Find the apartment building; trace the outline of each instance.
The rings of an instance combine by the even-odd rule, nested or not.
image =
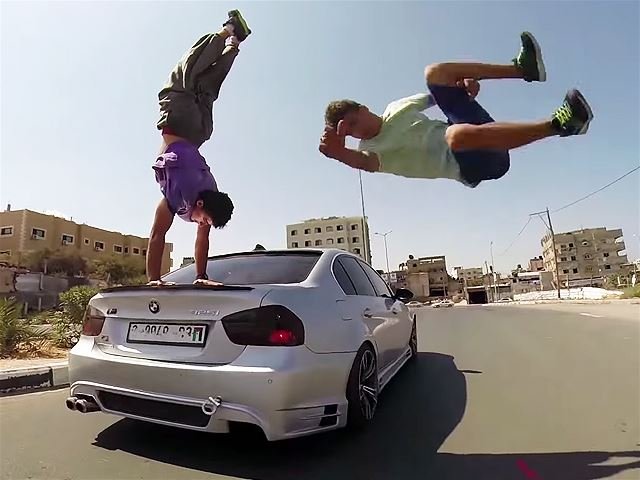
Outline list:
[[[54,251],[59,250],[77,253],[89,261],[106,255],[117,255],[139,257],[142,262],[147,252],[148,238],[114,232],[83,224],[55,216],[24,209],[12,211],[9,206],[6,211],[0,213],[0,260],[19,265],[26,255],[34,251],[48,249]],[[165,247],[162,265],[162,273],[168,272],[172,266],[171,252],[174,246],[168,242]]]
[[[543,256],[539,256],[529,260],[529,271],[534,272],[544,271],[545,270],[544,265],[544,261]]]
[[[406,272],[407,283],[415,289],[419,291],[428,291],[428,297],[437,297],[446,296],[450,291],[449,278],[447,272],[445,256],[435,256],[415,258],[411,254],[408,260],[399,267]]]
[[[559,273],[561,283],[576,286],[601,283],[603,279],[620,272],[624,264],[628,263],[627,254],[621,254],[626,248],[623,238],[622,229],[608,230],[604,227],[600,227],[555,234],[555,240]],[[557,280],[555,275],[556,267],[551,234],[547,233],[541,240],[543,251],[544,270],[553,272],[555,282]]]
[[[458,281],[462,286],[471,286],[482,285],[484,281],[484,275],[482,267],[470,267],[472,268],[455,267],[455,270]]]
[[[338,248],[358,255],[368,263],[371,263],[371,254],[369,232],[367,219],[360,216],[354,217],[329,217],[305,220],[301,223],[287,225],[287,248]]]

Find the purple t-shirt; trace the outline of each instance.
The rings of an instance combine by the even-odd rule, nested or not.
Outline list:
[[[185,221],[191,222],[191,215],[200,192],[207,190],[218,191],[217,185],[208,165],[195,146],[185,141],[179,141],[171,144],[164,153],[157,158],[153,166],[157,183],[160,185],[161,190],[169,205],[171,211]]]

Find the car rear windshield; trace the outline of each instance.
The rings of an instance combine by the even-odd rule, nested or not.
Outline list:
[[[280,253],[276,254],[270,253],[236,255],[208,259],[207,274],[210,279],[229,285],[274,284],[288,284],[299,283],[306,280],[322,253],[310,252],[297,254]],[[168,282],[183,283],[192,283],[196,277],[196,270],[195,263],[167,275],[162,279]]]

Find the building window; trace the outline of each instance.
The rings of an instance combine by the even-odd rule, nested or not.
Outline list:
[[[359,237],[352,237],[352,243],[359,243]]]
[[[604,252],[603,255],[604,258],[609,257],[610,254],[608,252]]]
[[[586,272],[591,272],[593,271],[593,267],[591,266],[586,266],[585,269]]]
[[[591,254],[588,254],[588,253],[584,255],[584,257],[587,261],[588,260],[592,258]]]
[[[113,248],[114,252],[117,253],[122,253],[123,251],[123,247],[119,245],[114,245]]]
[[[576,274],[578,273],[578,269],[577,268],[573,268],[573,273]]]
[[[569,248],[573,248],[574,246],[574,244],[573,243],[569,243]]]
[[[574,261],[578,260],[577,259],[576,256],[571,256],[571,260]]]
[[[322,231],[321,227],[316,227],[315,229],[315,233],[321,233]]]
[[[334,243],[334,239],[330,238],[328,239],[327,240],[327,244],[333,245]]]
[[[70,245],[74,244],[74,235],[62,234],[62,239],[61,237],[62,243],[62,245]]]
[[[292,248],[298,248],[298,242],[292,242]]]
[[[304,232],[305,236],[306,235],[310,234],[310,229],[305,229]]]
[[[134,255],[139,255],[140,253],[140,249],[136,247],[135,246],[132,250]]]
[[[90,239],[86,238],[84,238],[84,244],[86,245],[90,245]]]
[[[561,261],[563,262],[567,261],[567,257],[561,257]]]
[[[0,228],[0,236],[12,236],[13,234],[13,226],[7,226]]]
[[[568,274],[569,272],[569,270],[568,269],[564,269],[563,272],[564,274]]]
[[[353,224],[352,226],[351,224],[351,230],[353,231],[358,230],[358,226],[357,224]]]
[[[327,226],[326,229],[327,232],[333,232],[334,229],[333,226]]]
[[[11,250],[4,250],[0,251],[0,257],[5,257],[3,256],[10,257],[11,257]]]
[[[305,241],[305,247],[310,247],[311,245],[311,241]]]
[[[360,248],[354,248],[353,253],[360,255],[359,254],[361,253]]]
[[[142,250],[142,255],[145,256],[147,255],[147,250],[145,249]]]
[[[340,244],[344,243],[344,240],[346,240],[342,237],[341,237],[337,239],[337,243]]]
[[[128,254],[129,252],[129,247],[125,246],[124,249],[124,254]]]
[[[322,244],[322,240],[315,240],[315,246],[321,246]]]
[[[103,242],[97,241],[95,242],[94,243],[94,247],[96,251],[104,251],[105,247],[105,245]]]
[[[44,239],[46,234],[45,230],[36,228],[33,228],[32,231],[32,239],[40,239],[38,240]]]
[[[342,225],[337,225],[336,229],[337,231],[341,231],[344,230],[344,226]]]
[[[297,230],[291,230],[291,236],[296,236],[297,234]]]
[[[605,265],[605,270],[611,270],[611,265]]]

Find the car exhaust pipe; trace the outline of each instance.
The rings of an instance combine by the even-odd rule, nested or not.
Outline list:
[[[80,399],[75,402],[75,407],[78,412],[83,413],[89,413],[101,410],[97,403],[93,399]]]
[[[76,403],[78,400],[79,399],[75,396],[69,396],[65,401],[66,406],[69,410],[74,411],[76,410]]]

